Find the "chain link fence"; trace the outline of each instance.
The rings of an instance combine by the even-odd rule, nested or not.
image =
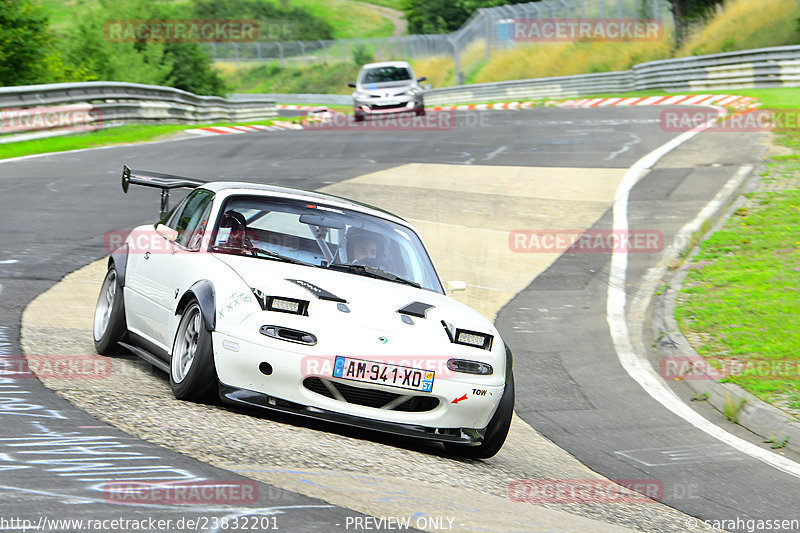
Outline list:
[[[602,19],[642,19],[659,21],[668,33],[674,28],[669,0],[544,0],[542,1],[480,9],[458,30],[449,34],[416,35],[382,38],[278,42],[274,41],[259,41],[248,43],[210,43],[210,53],[216,61],[232,61],[238,64],[249,62],[276,62],[281,65],[344,62],[351,61],[358,55],[372,56],[376,60],[409,60],[437,56],[453,57],[458,85],[463,82],[459,60],[466,51],[478,51],[487,60],[491,59],[493,51],[511,48],[519,44],[514,34],[514,22],[521,19],[548,19],[571,20]]]

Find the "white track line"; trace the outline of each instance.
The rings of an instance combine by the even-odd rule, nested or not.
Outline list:
[[[644,353],[637,354],[629,334],[625,311],[626,305],[626,283],[627,253],[612,253],[607,295],[607,320],[617,356],[624,369],[650,396],[673,413],[714,438],[750,456],[793,476],[800,477],[800,464],[755,445],[728,432],[700,415],[678,398],[655,371]],[[616,191],[613,209],[613,231],[628,231],[628,197],[633,187],[661,158],[681,144],[712,125],[712,121],[695,131],[685,132],[644,156],[628,169]],[[742,175],[734,177],[701,211],[693,221],[684,226],[678,236],[683,235],[692,228],[699,228],[702,220],[720,207],[729,184]]]

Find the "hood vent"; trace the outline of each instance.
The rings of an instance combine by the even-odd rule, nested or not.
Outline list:
[[[342,303],[348,303],[345,299],[339,297],[315,285],[303,280],[293,279],[286,278],[286,281],[292,282],[309,291],[319,299]]]
[[[415,301],[397,310],[397,312],[402,314],[414,316],[420,318],[426,318],[426,314],[428,310],[434,307],[433,305]]]

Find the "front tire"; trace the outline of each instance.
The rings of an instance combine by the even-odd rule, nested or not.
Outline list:
[[[127,334],[127,327],[125,317],[123,294],[123,290],[115,267],[112,263],[108,270],[100,291],[94,316],[93,336],[96,352],[101,355],[115,355],[125,352],[118,342],[124,340]]]
[[[478,446],[467,446],[449,443],[444,443],[445,448],[450,452],[461,457],[476,459],[487,459],[497,454],[502,447],[506,439],[513,415],[515,396],[514,378],[512,374],[495,413],[488,424],[483,441]]]
[[[218,378],[214,362],[211,334],[205,327],[200,307],[196,300],[191,300],[185,309],[181,318],[173,345],[170,364],[170,382],[173,393],[177,399],[193,401],[204,403],[214,403],[218,397]]]

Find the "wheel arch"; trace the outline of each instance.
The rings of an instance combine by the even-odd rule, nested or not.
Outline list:
[[[506,359],[506,370],[505,383],[508,384],[513,376],[513,356],[510,348],[506,343],[505,347]]]
[[[214,331],[216,323],[215,320],[216,314],[214,285],[208,280],[201,280],[194,283],[182,296],[176,308],[175,315],[182,314],[191,299],[193,299],[197,301],[201,311],[205,327],[209,331]]]
[[[110,254],[108,260],[108,265],[109,269],[113,265],[117,272],[117,276],[120,286],[125,286],[126,270],[129,250],[127,242]]]

